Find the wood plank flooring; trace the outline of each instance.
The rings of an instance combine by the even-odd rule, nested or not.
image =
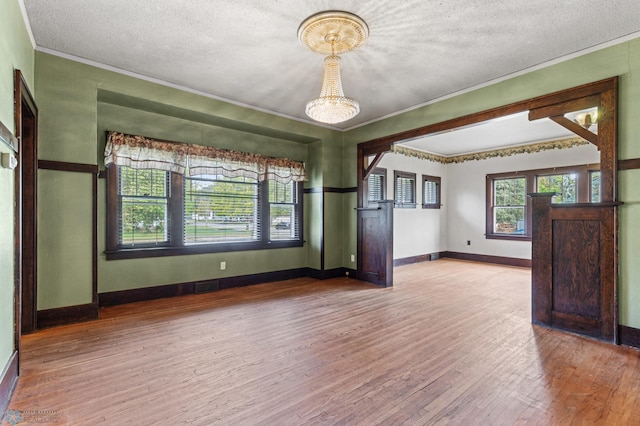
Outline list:
[[[640,424],[640,355],[638,351],[530,325],[530,273],[528,269],[444,259],[395,268],[395,287],[386,289],[344,278],[322,281],[305,278],[210,293],[104,308],[100,320],[45,330],[23,337],[22,375],[9,408],[13,410],[54,411],[58,424],[81,425],[213,425],[419,425],[497,425]]]

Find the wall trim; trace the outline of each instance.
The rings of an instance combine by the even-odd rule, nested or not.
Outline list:
[[[511,266],[526,267],[531,268],[531,260],[529,259],[514,258],[508,257],[485,255],[479,254],[445,251],[440,253],[440,257],[453,258],[453,259],[466,260],[480,262],[497,264]]]
[[[123,304],[178,296],[182,295],[199,293],[209,291],[215,291],[230,288],[241,287],[308,276],[306,267],[288,270],[278,271],[247,275],[189,282],[142,288],[131,289],[100,293],[98,296],[99,306],[113,306]]]
[[[423,255],[419,255],[402,258],[396,259],[393,260],[393,265],[394,267],[399,266],[422,262],[431,261],[431,254],[421,254]]]
[[[0,376],[0,422],[4,419],[5,413],[7,409],[18,380],[18,352],[14,351],[10,357]]]
[[[87,304],[70,306],[41,310],[37,311],[37,329],[41,329],[56,326],[94,320],[99,318],[99,308],[98,303],[89,303]]]
[[[346,273],[349,272],[349,276],[355,276],[355,270],[347,269],[349,268],[340,267],[338,268],[324,270],[320,270],[312,268],[306,268],[306,276],[316,279],[321,280],[342,277],[346,276]]]
[[[303,193],[346,193],[357,192],[357,187],[340,188],[336,187],[314,187],[310,188],[305,188]]]
[[[79,163],[67,162],[44,160],[38,160],[38,169],[55,170],[60,171],[75,172],[97,174],[99,173],[99,169],[98,165]]]
[[[618,330],[619,344],[636,348],[640,348],[640,329],[622,325],[618,325]]]
[[[640,169],[640,158],[632,158],[634,159],[618,160],[618,170],[625,170]]]

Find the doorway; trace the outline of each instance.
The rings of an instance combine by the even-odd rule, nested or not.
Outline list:
[[[16,282],[16,348],[19,348],[20,335],[31,333],[37,329],[37,150],[38,111],[33,97],[20,70],[16,70],[14,77],[15,115],[15,132],[19,141],[18,150],[18,166],[15,171],[16,216],[15,220]]]
[[[547,240],[543,245],[535,232],[533,238],[532,261],[534,278],[532,287],[534,304],[532,322],[556,328],[560,328],[616,342],[617,313],[616,307],[617,235],[617,160],[616,111],[617,79],[612,78],[465,116],[368,141],[358,145],[358,199],[359,207],[366,205],[367,189],[366,179],[383,155],[391,150],[395,144],[415,138],[463,127],[521,112],[528,112],[529,121],[548,118],[595,145],[600,153],[600,202],[590,206],[590,210],[607,209],[612,210],[600,227],[601,232],[591,232],[589,241],[581,241],[578,248],[590,244],[600,248],[590,261],[599,266],[592,271],[573,272],[564,276],[549,274],[545,272],[552,264],[555,272],[570,266],[571,258],[563,255],[559,245],[555,251],[546,250]],[[578,322],[575,317],[582,317],[585,311],[578,302],[581,298],[574,291],[568,299],[569,306],[559,305],[560,296],[575,287],[575,282],[582,282],[579,293],[588,292],[599,295],[593,305],[599,308],[588,312],[594,317]],[[579,126],[565,116],[568,112],[597,107],[598,111],[598,133],[594,134]],[[574,225],[579,218],[569,217],[565,208],[562,218]],[[595,276],[595,270],[603,272],[597,280],[582,280],[586,276]],[[370,241],[360,241],[360,230],[358,230],[358,246],[371,245]],[[551,215],[556,227],[563,225]],[[547,259],[540,255],[544,250],[551,258]],[[583,332],[592,324],[597,324],[587,333]],[[552,235],[550,231],[544,230],[540,235]]]

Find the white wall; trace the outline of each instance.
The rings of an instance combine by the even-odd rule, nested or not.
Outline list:
[[[447,165],[447,189],[445,201],[448,207],[447,251],[530,259],[531,255],[531,242],[486,239],[484,235],[486,231],[486,175],[496,173],[598,163],[600,156],[595,146],[590,144],[562,150],[552,150],[531,154],[523,154]],[[471,246],[467,245],[467,240],[471,241]]]
[[[444,199],[448,187],[446,173],[447,169],[445,165],[438,163],[396,154],[386,153],[377,167],[387,168],[387,199],[394,199],[394,170],[407,172],[416,173],[416,188],[417,204],[416,208],[394,208],[394,259],[399,259],[442,251],[446,250],[447,232],[447,206]],[[441,193],[443,206],[439,209],[422,209],[422,174],[441,177]]]
[[[408,209],[394,208],[394,249],[393,258],[398,259],[445,251],[527,259],[531,259],[531,242],[485,239],[486,201],[486,174],[599,163],[599,153],[594,145],[584,145],[568,149],[544,151],[532,154],[523,154],[446,165],[397,154],[386,153],[377,167],[387,168],[387,199],[394,199],[394,170],[416,173],[417,185],[417,207]],[[422,209],[422,174],[441,177],[442,205],[441,209]]]

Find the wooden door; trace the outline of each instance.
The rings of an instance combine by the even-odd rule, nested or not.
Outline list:
[[[365,208],[357,208],[358,237],[358,263],[357,278],[366,281],[385,287],[392,287],[393,279],[393,201],[385,201],[377,203],[377,207]]]

